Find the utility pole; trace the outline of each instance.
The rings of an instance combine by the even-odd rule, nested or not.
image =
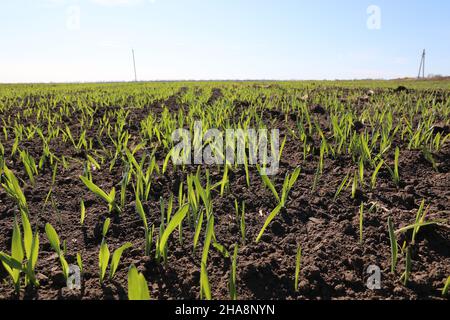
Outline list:
[[[422,75],[422,78],[425,78],[425,67],[426,55],[426,51],[424,48],[422,55],[419,70],[418,78],[420,79]]]
[[[132,49],[133,63],[134,68],[135,82],[137,82],[137,74],[136,67],[135,56],[134,49]]]

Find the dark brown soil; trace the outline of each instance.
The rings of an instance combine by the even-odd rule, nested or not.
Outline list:
[[[279,174],[274,179],[279,190],[285,173],[301,165],[301,175],[291,194],[286,208],[270,225],[259,244],[254,242],[267,216],[275,206],[273,196],[264,186],[255,168],[251,169],[251,188],[246,187],[244,169],[230,173],[230,192],[222,198],[216,192],[213,197],[217,240],[231,251],[232,245],[239,242],[238,269],[238,297],[244,299],[441,299],[440,290],[450,273],[450,232],[444,227],[434,226],[422,229],[413,251],[412,279],[406,288],[399,279],[406,262],[402,255],[399,260],[399,271],[396,275],[390,274],[390,246],[387,225],[387,218],[392,216],[396,229],[413,223],[422,198],[430,208],[430,217],[448,219],[450,199],[450,144],[446,144],[440,153],[435,155],[439,173],[425,159],[420,151],[409,151],[402,147],[400,162],[402,184],[397,188],[392,182],[388,172],[381,169],[377,190],[358,190],[357,198],[353,200],[347,189],[335,202],[333,197],[344,176],[356,167],[350,158],[326,159],[323,174],[318,182],[316,190],[311,191],[318,160],[318,154],[303,160],[302,146],[289,138],[286,144]],[[167,265],[157,264],[154,259],[143,257],[143,243],[144,231],[140,220],[136,213],[132,193],[128,193],[127,204],[120,216],[111,216],[112,224],[107,239],[111,251],[128,241],[133,242],[133,249],[126,251],[115,280],[100,285],[98,274],[98,255],[103,221],[109,216],[105,204],[86,189],[78,177],[82,174],[82,167],[72,160],[67,170],[59,169],[52,195],[53,203],[43,204],[51,185],[51,171],[39,175],[35,188],[25,187],[25,194],[30,208],[33,225],[37,227],[41,236],[41,250],[37,269],[41,286],[37,289],[22,290],[20,297],[16,297],[4,269],[0,266],[0,299],[127,299],[127,267],[133,263],[145,274],[153,299],[199,299],[199,293],[201,248],[192,254],[192,230],[184,229],[184,243],[180,244],[176,236],[171,238]],[[60,266],[45,236],[44,226],[48,221],[53,225],[67,245],[69,263],[75,264],[76,253],[81,253],[84,261],[83,290],[79,292],[66,289]],[[179,183],[187,177],[169,167],[168,173],[154,182],[151,193],[151,201],[144,204],[150,222],[159,227],[159,198],[163,195],[167,200],[169,192],[177,194]],[[208,268],[213,298],[227,300],[230,261],[212,248]],[[9,252],[13,220],[18,208],[0,187],[0,251]],[[144,110],[136,110],[131,117],[137,122],[129,124],[128,132],[137,134],[140,122],[148,113],[160,111],[162,103],[175,111],[181,101],[175,96],[166,101],[162,101]],[[106,166],[93,174],[95,180],[107,191],[121,180],[121,168],[115,168],[111,173]],[[234,200],[246,203],[247,243],[241,243],[239,225],[235,217]],[[382,273],[381,290],[369,290],[366,285],[367,269],[371,265],[380,266]],[[364,243],[359,245],[359,208],[362,201],[367,209],[374,203],[378,209],[364,216]],[[303,250],[300,277],[300,289],[297,294],[294,289],[295,257],[299,244]],[[51,148],[76,159],[84,159],[84,155],[61,143]],[[311,104],[314,116],[325,126],[329,121],[325,107]],[[25,146],[32,156],[38,156],[41,149],[40,141],[31,141]],[[87,213],[85,226],[79,225],[80,199],[85,201]],[[281,123],[285,117],[281,111],[275,110],[265,115]],[[17,175],[25,180],[26,175],[18,164],[7,162]],[[219,181],[223,175],[216,168],[210,167],[213,182]],[[209,101],[210,105],[222,97],[220,90],[214,89]],[[235,101],[236,112],[245,107],[245,101]],[[67,122],[75,130],[78,124],[67,118]],[[7,154],[12,145],[5,145]],[[158,155],[161,164],[165,155]],[[99,109],[99,116],[107,110]]]

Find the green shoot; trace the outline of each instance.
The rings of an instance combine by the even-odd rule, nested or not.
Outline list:
[[[237,294],[236,279],[237,261],[238,247],[237,243],[234,247],[234,253],[232,257],[232,262],[231,267],[229,284],[230,298],[232,300],[237,300]]]
[[[106,272],[109,262],[110,256],[110,252],[107,244],[105,240],[103,240],[100,247],[99,256],[99,262],[100,278],[100,282],[102,285],[106,274]]]
[[[450,275],[447,279],[443,289],[442,290],[442,296],[448,296],[448,294],[450,286]]]
[[[114,252],[111,260],[110,271],[110,279],[113,279],[115,275],[120,261],[123,254],[125,250],[130,249],[132,246],[133,245],[129,242],[119,248]]]
[[[115,188],[112,188],[112,189],[109,194],[105,192],[91,181],[87,178],[83,176],[79,177],[89,190],[102,199],[106,202],[108,203],[109,211],[111,213],[120,213],[121,211],[115,201]]]
[[[128,299],[131,301],[146,301],[150,300],[150,295],[147,283],[142,273],[139,273],[135,266],[133,265],[129,268],[128,277]]]
[[[362,203],[360,207],[359,214],[359,230],[360,240],[359,238],[360,244],[363,244],[363,231],[364,213],[364,204]]]
[[[61,250],[61,245],[59,237],[56,231],[51,224],[47,223],[45,227],[45,231],[50,244],[54,251],[58,254],[60,261],[64,277],[67,280],[69,276],[69,266],[64,256],[64,250]]]
[[[80,219],[80,223],[83,227],[85,219],[86,215],[86,211],[85,207],[84,200],[81,200],[80,207],[81,215]]]
[[[296,264],[295,275],[295,279],[294,288],[297,293],[299,290],[298,286],[299,284],[299,279],[301,264],[302,250],[301,246],[299,246],[297,251],[296,258]]]
[[[395,274],[398,256],[398,245],[396,237],[394,230],[394,226],[393,225],[392,220],[389,216],[388,221],[388,225],[390,241],[391,249],[391,273]]]

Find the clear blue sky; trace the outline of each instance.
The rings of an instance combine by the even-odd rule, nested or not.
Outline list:
[[[202,0],[1,0],[0,5],[0,82],[112,81],[133,79],[131,48],[136,50],[139,80],[212,79],[317,79],[390,78],[417,75],[420,54],[423,47],[428,50],[426,73],[450,75],[450,1],[441,0]],[[366,12],[370,5],[377,5],[381,11],[380,29],[368,29],[367,22],[371,15]]]

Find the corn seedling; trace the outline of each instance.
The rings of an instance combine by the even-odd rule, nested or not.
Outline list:
[[[66,250],[61,250],[61,246],[60,239],[56,231],[51,224],[47,223],[45,227],[45,231],[50,244],[53,249],[58,255],[64,276],[66,280],[68,279],[69,275],[69,266],[64,256],[64,251]]]
[[[363,244],[363,233],[364,215],[364,205],[363,202],[360,206],[359,215],[359,238],[360,244]]]
[[[145,254],[146,256],[150,256],[150,252],[153,244],[153,235],[154,227],[153,225],[151,230],[150,231],[148,224],[145,212],[141,201],[137,195],[136,200],[136,210],[143,223],[145,232]]]
[[[32,239],[27,239],[25,231],[23,240],[19,225],[18,225],[16,219],[14,222],[11,249],[11,255],[7,255],[6,253],[0,252],[0,260],[13,282],[16,293],[18,293],[20,289],[20,275],[23,271],[26,274],[25,281],[26,286],[30,284],[34,285],[35,287],[39,286],[39,282],[36,280],[35,273],[35,268],[37,263],[39,251],[39,236],[37,232],[34,237],[31,235]],[[28,258],[26,262],[24,262],[24,257]],[[24,249],[30,250],[28,252]]]
[[[205,298],[207,300],[211,300],[211,291],[207,271],[207,261],[209,253],[210,246],[213,238],[214,230],[214,216],[211,216],[209,220],[205,238],[204,246],[201,261],[200,289],[200,295],[201,299]]]
[[[110,270],[110,279],[113,279],[115,275],[122,256],[125,250],[127,250],[131,248],[132,246],[132,244],[128,242],[116,250],[115,251],[113,254],[111,261]]]
[[[411,257],[412,251],[410,247],[408,247],[406,252],[405,267],[405,271],[401,277],[401,279],[403,282],[404,286],[407,286],[408,283],[410,278],[411,270],[412,266],[412,262]]]
[[[186,204],[177,211],[177,212],[170,221],[161,236],[158,249],[160,253],[164,253],[166,249],[168,239],[171,234],[175,229],[181,225],[183,221],[186,216],[189,209],[189,206]],[[167,261],[167,257],[165,255],[164,257],[164,261]]]
[[[16,201],[19,207],[19,209],[24,211],[28,213],[28,208],[26,199],[24,195],[17,179],[13,172],[5,166],[3,168],[4,178],[4,182],[2,182],[2,186],[8,194],[10,196]]]
[[[237,300],[237,289],[236,282],[237,276],[236,278],[237,264],[238,247],[237,243],[234,247],[234,252],[232,258],[231,265],[230,278],[229,283],[230,299],[233,300]]]
[[[388,227],[390,240],[391,252],[391,273],[393,273],[394,274],[396,269],[398,256],[398,244],[394,229],[393,222],[392,224],[392,220],[389,216],[388,221]]]
[[[110,256],[110,252],[107,244],[105,240],[103,240],[100,247],[99,256],[99,261],[100,279],[100,283],[102,284],[104,280],[109,262]]]
[[[298,291],[299,279],[301,264],[302,250],[300,245],[297,250],[296,259],[295,277],[294,288],[297,293]]]
[[[120,209],[116,203],[115,200],[115,188],[112,188],[112,189],[109,194],[108,194],[96,185],[89,179],[83,176],[79,177],[89,190],[102,199],[106,202],[108,203],[109,211],[111,213],[120,213]]]
[[[142,273],[138,272],[138,271],[134,265],[131,265],[128,274],[128,299],[132,301],[146,301],[150,300],[150,295],[147,282],[146,282],[145,278]]]
[[[245,214],[245,202],[243,202],[242,206],[242,210],[240,219],[240,223],[241,239],[243,244],[245,244],[246,240],[246,231]]]
[[[448,296],[448,294],[450,286],[450,275],[447,279],[445,284],[442,290],[442,295],[443,297]]]
[[[77,264],[79,268],[81,274],[83,274],[84,267],[83,264],[82,257],[80,253],[77,253]]]
[[[399,171],[399,151],[400,153],[398,146],[395,150],[394,167],[394,176],[393,174],[394,183],[398,186],[400,182]]]
[[[83,225],[84,225],[84,223],[86,215],[86,210],[84,202],[84,200],[81,200],[80,207],[80,213],[81,211],[80,218],[80,224]]]
[[[372,175],[371,180],[371,185],[372,189],[376,189],[377,179],[379,171],[383,165],[385,161],[381,160],[380,161],[376,167]]]
[[[334,201],[336,201],[339,196],[344,188],[346,187],[348,180],[350,175],[348,173],[341,183],[338,188],[335,194],[333,202]]]
[[[429,221],[425,221],[426,217],[428,213],[428,208],[424,210],[425,202],[423,199],[416,215],[415,223],[402,228],[397,230],[395,233],[398,234],[404,233],[410,230],[412,230],[412,237],[411,242],[414,246],[417,235],[422,227],[440,224],[445,222],[445,220],[441,219],[437,219]]]

